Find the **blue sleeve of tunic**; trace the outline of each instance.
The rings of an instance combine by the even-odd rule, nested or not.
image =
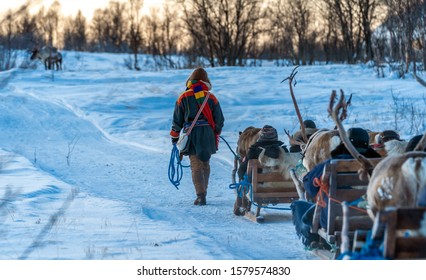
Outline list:
[[[311,170],[303,177],[303,181],[304,187],[306,191],[310,197],[316,197],[317,194],[319,190],[319,187],[314,186],[314,182],[313,184],[315,178],[321,178],[324,167],[328,161],[324,161],[326,162],[321,163],[316,166]]]

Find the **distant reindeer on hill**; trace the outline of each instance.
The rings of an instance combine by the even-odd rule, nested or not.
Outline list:
[[[57,48],[48,46],[45,46],[41,48],[40,49],[36,47],[31,51],[31,55],[30,59],[33,60],[38,59],[42,61],[44,65],[46,70],[54,69],[58,70],[62,70],[62,53],[58,52]]]

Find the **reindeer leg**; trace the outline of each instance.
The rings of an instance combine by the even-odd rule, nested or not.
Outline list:
[[[238,169],[238,160],[235,156],[234,161],[234,167],[232,171],[232,183],[235,184],[236,182],[236,173]]]
[[[257,205],[256,216],[255,214],[256,222],[261,223],[263,223],[265,219],[263,215],[260,215],[261,205]]]
[[[237,193],[237,197],[236,200],[234,204],[234,210],[233,210],[235,215],[237,216],[241,216],[244,215],[244,211],[242,211],[242,199]]]
[[[295,185],[300,200],[306,200],[305,191],[303,184],[303,182],[298,178],[296,174],[295,169],[290,169],[290,175]]]

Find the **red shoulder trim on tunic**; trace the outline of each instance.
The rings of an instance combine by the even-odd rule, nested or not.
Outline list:
[[[179,97],[177,101],[177,102],[180,106],[180,102],[181,103],[183,98],[186,98],[190,96],[194,96],[194,93],[192,89],[190,89],[182,93]]]
[[[210,94],[209,99],[212,99],[216,105],[218,102],[217,98],[212,94]]]

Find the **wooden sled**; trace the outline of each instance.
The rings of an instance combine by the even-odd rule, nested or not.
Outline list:
[[[373,228],[369,231],[356,230],[352,249],[352,253],[359,253],[367,240],[367,234],[371,233],[371,239],[382,245],[383,259],[398,259],[402,260],[419,259],[426,259],[426,233],[419,232],[420,227],[426,232],[426,207],[410,208],[402,208],[388,207],[381,211],[376,215]]]
[[[298,200],[299,198],[296,188],[292,180],[285,180],[283,176],[280,172],[274,172],[262,173],[262,167],[257,159],[251,159],[248,163],[247,173],[249,178],[251,178],[252,189],[251,198],[252,206],[256,205],[256,214],[250,211],[245,214],[245,216],[254,221],[260,222],[264,222],[265,218],[264,216],[260,214],[261,208],[269,205],[273,205],[285,203],[290,203],[295,200]],[[274,187],[265,187],[263,184],[267,182],[275,182]]]
[[[321,243],[327,243],[331,248],[331,250],[313,250],[314,253],[323,259],[335,259],[339,255],[342,239],[343,211],[341,203],[345,201],[350,202],[355,200],[366,194],[368,183],[367,179],[364,181],[359,178],[358,171],[361,166],[359,161],[351,159],[345,160],[333,160],[324,167],[323,178],[328,178],[329,189],[327,220],[328,224],[326,229],[320,227],[321,206],[317,203],[314,214],[311,232],[316,233],[321,237]],[[352,244],[354,233],[356,229],[363,230],[371,229],[373,222],[366,212],[351,208],[348,211],[347,216],[349,228],[347,230],[350,244]],[[374,167],[381,159],[370,159]]]

